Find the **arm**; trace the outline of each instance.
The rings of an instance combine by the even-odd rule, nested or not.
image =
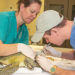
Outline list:
[[[75,71],[67,70],[62,69],[58,67],[56,67],[56,72],[53,74],[58,75],[75,75]]]
[[[52,55],[53,56],[64,58],[69,59],[75,59],[75,51],[74,50],[65,52],[58,51],[52,47],[51,46],[47,46],[47,44],[44,48],[48,51],[48,53]]]
[[[72,70],[68,68],[68,65],[70,66],[69,64],[70,64],[70,62],[66,60],[66,63],[65,62],[64,60],[60,60],[59,58],[55,57],[52,58],[52,56],[51,57],[47,57],[48,58],[44,57],[44,56],[38,55],[37,57],[36,60],[40,66],[46,71],[53,74],[53,75],[75,75],[75,70]],[[66,68],[63,68],[62,66],[65,66],[66,65]],[[61,65],[62,68],[59,67],[57,67]],[[66,63],[69,63],[69,64],[66,64]],[[55,62],[54,60],[56,60]],[[56,65],[56,67],[54,67]],[[52,69],[53,67],[54,69]],[[62,65],[61,62],[62,62]],[[58,61],[57,60],[58,60]],[[62,61],[63,61],[63,62]],[[71,62],[72,62],[72,61]],[[73,61],[74,62],[74,61]],[[64,64],[64,65],[63,65]],[[73,64],[74,65],[74,64]]]
[[[19,52],[20,52],[34,60],[35,56],[35,53],[32,48],[26,45],[21,43],[15,44],[6,44],[0,43],[0,56],[5,56]]]
[[[70,51],[68,52],[62,52],[62,56],[61,57],[63,58],[75,60],[75,51]]]
[[[0,41],[0,56],[6,56],[12,54],[17,53],[17,48],[18,44],[2,44]]]

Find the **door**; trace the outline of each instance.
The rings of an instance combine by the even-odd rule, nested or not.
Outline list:
[[[68,8],[67,10],[68,6],[68,0],[45,0],[45,10],[46,10],[50,9],[51,11],[51,9],[54,10],[55,10],[61,13],[65,16],[67,17],[67,12]]]
[[[69,4],[68,11],[68,18],[71,20],[73,20],[75,16],[75,0],[69,0]]]

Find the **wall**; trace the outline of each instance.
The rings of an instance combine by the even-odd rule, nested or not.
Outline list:
[[[0,0],[0,11],[9,11],[16,10],[17,9],[17,5],[16,4],[18,0]]]

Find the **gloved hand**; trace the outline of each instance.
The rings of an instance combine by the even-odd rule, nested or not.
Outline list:
[[[53,59],[51,59],[51,60],[47,58],[44,56],[38,55],[36,58],[37,63],[46,71],[49,72],[51,72],[51,68],[55,66],[55,63]]]
[[[28,57],[29,57],[34,60],[35,56],[35,53],[32,48],[24,44],[20,43],[19,43],[17,48],[18,52],[20,52],[27,56]]]
[[[46,45],[45,44],[44,49],[49,52],[52,56],[61,57],[62,56],[62,52],[55,50],[53,47]]]
[[[75,70],[75,60],[70,60],[57,57],[50,56],[46,56],[38,55],[36,58],[36,60],[38,63],[44,70],[49,72],[52,73],[52,68],[55,73],[56,67],[58,67],[65,70]]]

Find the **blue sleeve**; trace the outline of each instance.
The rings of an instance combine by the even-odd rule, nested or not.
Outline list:
[[[8,26],[7,28],[8,22],[7,16],[4,15],[0,15],[0,41],[1,39],[3,43],[6,39],[8,31]]]
[[[70,42],[71,45],[74,49],[75,51],[75,25],[73,25],[71,33]]]

